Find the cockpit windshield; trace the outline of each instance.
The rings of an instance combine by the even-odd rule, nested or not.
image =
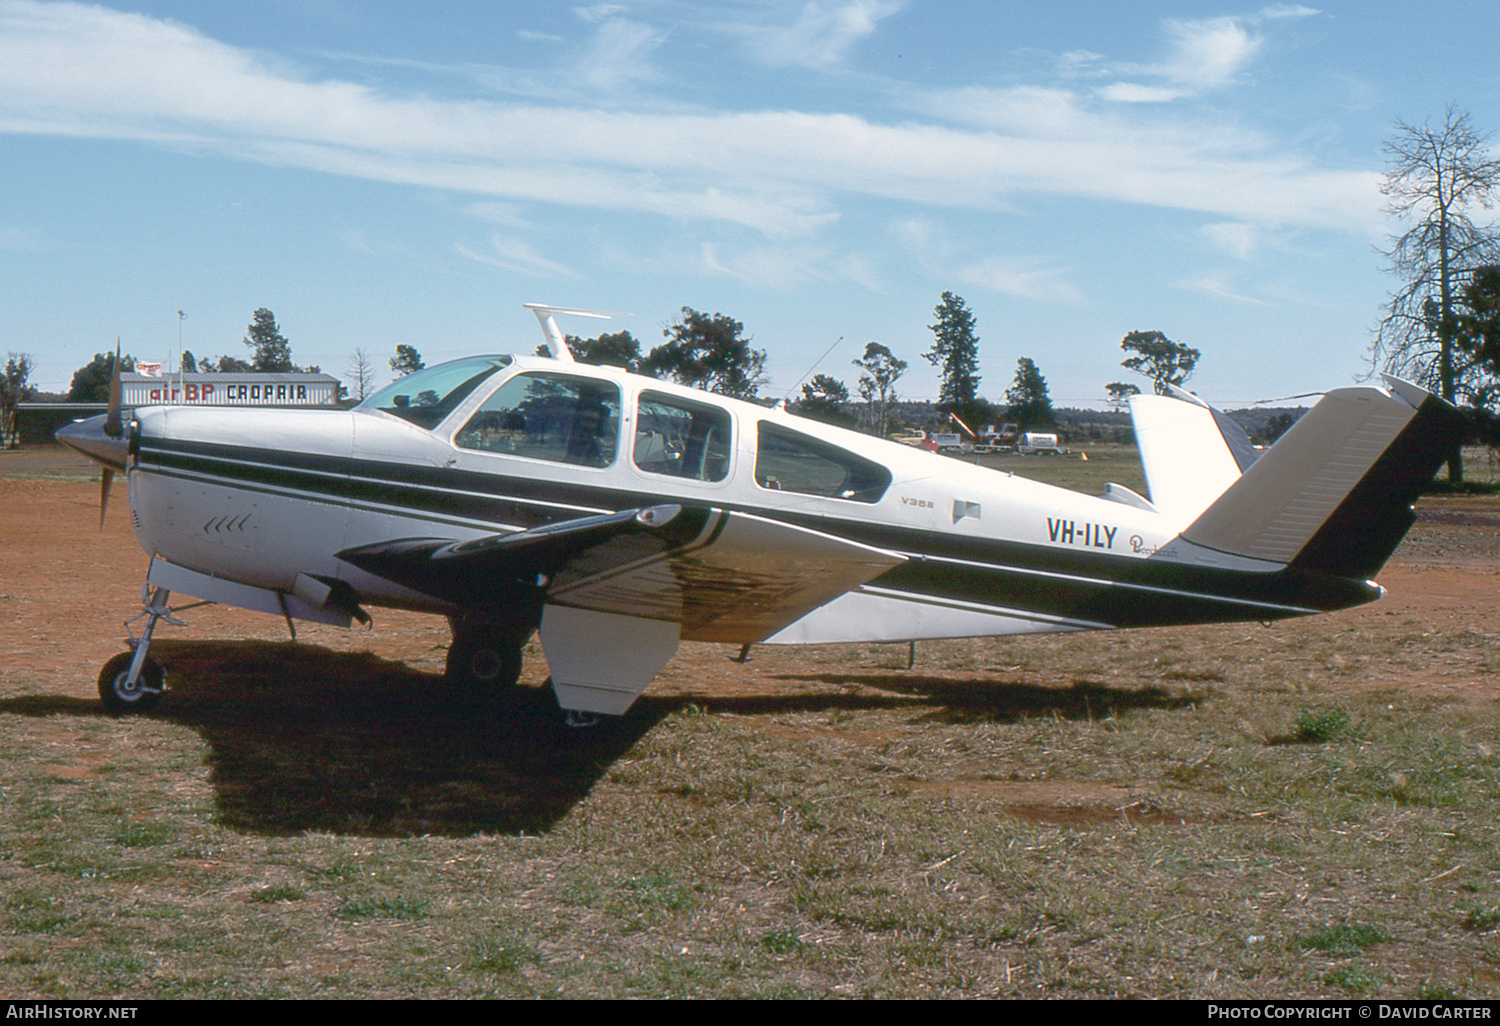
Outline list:
[[[484,381],[512,362],[509,356],[485,356],[462,359],[417,371],[401,378],[365,399],[357,408],[379,410],[402,418],[427,429],[435,427]]]

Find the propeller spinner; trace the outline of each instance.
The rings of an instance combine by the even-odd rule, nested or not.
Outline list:
[[[129,449],[123,425],[120,347],[118,342],[109,394],[109,404],[106,414],[74,423],[58,431],[56,435],[57,440],[102,466],[100,530],[103,528],[112,482],[116,472],[126,470]]]

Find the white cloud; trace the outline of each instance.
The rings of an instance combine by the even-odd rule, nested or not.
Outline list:
[[[1248,259],[1256,250],[1260,242],[1261,230],[1254,225],[1241,222],[1205,224],[1201,230],[1204,235],[1217,250],[1244,260]]]
[[[1320,14],[1319,10],[1302,5],[1294,4],[1275,5],[1262,9],[1256,17],[1263,20],[1273,20],[1308,17]]]
[[[599,4],[577,6],[573,8],[574,13],[581,19],[590,22],[603,22],[626,12],[629,8],[624,4],[606,3],[597,3]]]
[[[517,204],[498,201],[484,201],[471,204],[467,207],[468,213],[476,217],[496,223],[519,228],[532,228],[532,224],[525,216],[521,207]]]
[[[1064,277],[1064,271],[1032,261],[1001,257],[991,257],[961,268],[957,274],[963,283],[1028,300],[1047,303],[1079,304],[1087,302],[1083,293]]]
[[[651,26],[639,22],[613,18],[603,22],[575,64],[572,75],[594,89],[606,94],[660,78],[648,59],[665,38]]]
[[[1078,95],[1071,90],[1039,86],[1019,86],[999,88],[971,86],[913,93],[907,97],[907,105],[927,116],[957,123],[979,126],[1027,137],[1062,137],[1085,134],[1096,120],[1080,106]]]
[[[580,277],[577,273],[565,266],[541,256],[528,244],[518,239],[495,236],[489,241],[494,254],[478,252],[463,244],[458,244],[454,247],[462,255],[479,262],[535,277]]]
[[[801,245],[748,246],[727,254],[719,244],[707,242],[700,244],[698,265],[685,270],[730,278],[755,287],[789,291],[802,284],[812,281],[853,283],[874,292],[883,291],[883,287],[869,260],[861,256],[837,253],[829,246]]]
[[[1234,287],[1232,274],[1221,270],[1214,270],[1173,282],[1174,287],[1242,304],[1253,305],[1265,305],[1266,301],[1245,295]]]
[[[505,203],[535,202],[745,225],[773,239],[811,235],[839,219],[839,200],[848,195],[896,200],[923,209],[1002,210],[1025,194],[1050,194],[1207,212],[1225,220],[1364,228],[1380,222],[1379,173],[1318,170],[1251,133],[1213,121],[1141,122],[1124,107],[1098,104],[1066,90],[1034,87],[923,93],[910,99],[917,116],[890,124],[841,113],[629,110],[392,95],[362,84],[322,77],[217,42],[179,24],[79,4],[0,0],[0,132],[121,139],[375,180],[449,189]],[[895,8],[893,4],[810,5],[805,17],[845,12],[857,27]],[[625,31],[618,52],[638,56],[656,44],[654,35]],[[544,266],[521,252],[502,257],[524,266]],[[1207,80],[1235,63],[1225,58]]]
[[[1130,103],[1165,103],[1190,95],[1187,91],[1179,88],[1143,85],[1138,83],[1117,82],[1101,88],[1098,95],[1113,102]]]
[[[1167,32],[1173,43],[1173,53],[1161,73],[1171,80],[1200,89],[1219,89],[1230,83],[1261,49],[1264,41],[1261,37],[1252,35],[1239,20],[1225,17],[1202,20],[1172,20],[1167,22]]]
[[[1071,77],[1088,77],[1106,73],[1101,64],[1105,59],[1105,55],[1086,50],[1077,50],[1064,53],[1058,60],[1058,69],[1061,74]]]
[[[1203,19],[1167,19],[1163,25],[1169,51],[1164,62],[1148,65],[1124,65],[1116,70],[1122,74],[1154,80],[1159,84],[1151,85],[1125,81],[1116,82],[1102,88],[1098,94],[1109,101],[1132,103],[1162,103],[1227,87],[1235,83],[1264,48],[1267,37],[1253,30],[1266,23],[1316,15],[1318,11],[1299,5],[1277,5],[1245,17],[1228,16]]]
[[[817,68],[830,66],[842,61],[851,47],[875,31],[880,20],[900,11],[904,3],[894,0],[848,0],[838,3],[815,0],[805,4],[798,19],[791,26],[777,27],[742,25],[726,27],[745,38],[761,61],[774,66],[794,65]]]
[[[721,258],[716,244],[704,242],[700,248],[702,267],[709,273],[726,276],[754,286],[785,290],[809,280],[827,280],[823,269],[827,256],[826,251],[811,251],[798,247],[755,247],[728,258]]]

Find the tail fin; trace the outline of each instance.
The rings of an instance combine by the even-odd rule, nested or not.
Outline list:
[[[1185,540],[1206,548],[1347,578],[1366,579],[1378,572],[1416,518],[1412,505],[1463,431],[1463,418],[1454,407],[1410,383],[1387,377],[1387,388],[1353,387],[1329,392],[1181,533]]]
[[[1152,504],[1158,510],[1184,524],[1191,522],[1225,492],[1256,459],[1256,452],[1241,427],[1191,393],[1174,387],[1171,396],[1139,395],[1128,400],[1132,421]]]

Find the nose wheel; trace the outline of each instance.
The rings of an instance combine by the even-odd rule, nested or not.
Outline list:
[[[163,620],[177,626],[187,626],[171,614],[175,612],[167,607],[170,593],[167,589],[146,584],[142,591],[143,611],[125,623],[130,634],[130,624],[142,617],[147,617],[147,622],[138,641],[131,635],[128,640],[132,649],[111,658],[103,667],[98,680],[99,694],[107,710],[114,715],[143,713],[154,707],[167,688],[165,672],[160,663],[147,654],[156,625]]]
[[[124,652],[110,659],[102,669],[98,682],[99,694],[108,711],[116,715],[146,712],[155,706],[166,688],[165,673],[160,663],[149,657],[144,657],[138,670],[132,675],[132,665],[135,660],[135,652]]]

